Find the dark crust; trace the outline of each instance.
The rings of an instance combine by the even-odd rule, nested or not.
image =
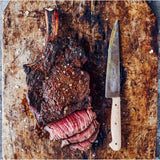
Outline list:
[[[63,107],[68,105],[70,104],[74,104],[83,100],[86,95],[89,94],[89,78],[90,80],[88,73],[81,70],[79,69],[81,68],[74,68],[71,66],[66,65],[64,66],[55,66],[52,70],[50,77],[43,82],[43,96],[45,100],[49,105],[54,106],[59,106]]]
[[[60,65],[65,65],[69,64],[75,67],[80,67],[80,69],[87,60],[84,49],[74,40],[70,37],[65,37],[63,38],[59,37],[55,37],[55,39],[47,42],[45,46],[44,50],[40,58],[35,62],[31,64],[25,64],[23,65],[25,73],[28,75],[26,76],[30,76],[30,72],[31,72],[38,69],[39,70],[41,70],[44,74],[45,72],[45,76],[48,76],[50,72],[50,71],[53,67],[53,66],[57,65],[62,66]]]

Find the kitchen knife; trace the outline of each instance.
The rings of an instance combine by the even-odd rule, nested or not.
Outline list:
[[[112,102],[111,119],[111,128],[112,142],[108,145],[115,151],[116,151],[120,150],[121,146],[121,117],[120,94],[120,62],[119,38],[119,30],[118,21],[117,19],[113,27],[110,39],[108,53],[107,67],[106,71],[105,96],[107,98],[112,98]]]

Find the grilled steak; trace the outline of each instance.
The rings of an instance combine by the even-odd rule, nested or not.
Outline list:
[[[45,13],[46,13],[47,30],[46,39],[46,45],[42,54],[39,60],[34,63],[24,65],[24,68],[27,75],[26,80],[28,86],[27,97],[28,102],[31,110],[34,116],[37,121],[39,127],[43,128],[50,133],[50,140],[58,140],[62,139],[62,147],[70,144],[70,148],[73,150],[74,149],[86,150],[90,148],[91,144],[96,138],[99,131],[99,125],[96,119],[96,115],[91,109],[91,98],[89,95],[90,92],[89,85],[90,78],[88,73],[82,70],[82,66],[87,60],[85,53],[82,47],[70,37],[61,38],[57,36],[58,30],[58,18],[57,13],[50,9],[46,9]],[[71,144],[75,143],[74,145]]]

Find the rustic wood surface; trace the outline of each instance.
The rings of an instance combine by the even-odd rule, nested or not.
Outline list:
[[[158,30],[156,24],[156,18],[146,2],[133,2],[127,1],[117,2],[71,1],[65,2],[63,1],[59,2],[47,1],[17,2],[11,1],[5,11],[3,30],[3,156],[5,159],[10,158],[76,158],[129,158],[155,158],[157,113],[158,65]],[[91,76],[91,94],[93,98],[92,102],[94,108],[97,113],[98,119],[101,124],[101,129],[97,140],[91,149],[85,153],[78,152],[70,152],[68,148],[60,149],[59,142],[50,142],[47,137],[40,138],[34,128],[35,124],[31,117],[26,115],[24,103],[25,92],[27,87],[25,81],[25,74],[22,67],[23,64],[33,62],[41,52],[45,42],[45,29],[44,12],[43,8],[49,6],[58,10],[60,18],[60,24],[59,35],[64,36],[71,36],[78,40],[85,49],[88,57],[88,64],[89,68],[86,68]],[[111,30],[116,19],[119,19],[120,24],[121,56],[121,66],[122,70],[121,75],[122,84],[121,94],[122,100],[121,104],[122,108],[122,149],[117,152],[112,151],[108,145],[111,141],[110,128],[110,122],[111,100],[104,99],[104,82],[107,56],[105,51],[107,51]]]

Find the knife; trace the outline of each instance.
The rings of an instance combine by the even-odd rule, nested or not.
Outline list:
[[[108,52],[108,56],[106,74],[105,93],[105,97],[108,98],[112,98],[112,102],[111,119],[111,130],[112,142],[108,145],[115,151],[116,151],[120,150],[121,146],[121,117],[120,94],[120,60],[119,37],[119,29],[118,20],[116,20],[112,30],[109,45]]]

